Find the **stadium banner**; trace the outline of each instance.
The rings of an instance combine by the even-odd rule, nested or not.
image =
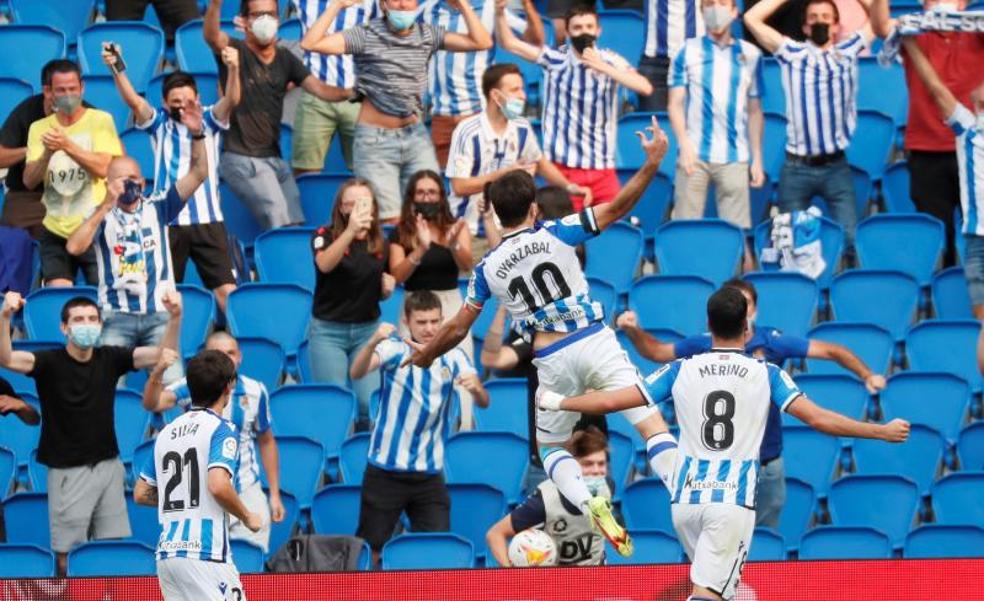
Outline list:
[[[245,598],[251,601],[426,601],[449,600],[476,601],[683,601],[689,592],[687,563],[593,568],[557,568],[327,573],[284,575],[243,575]],[[949,559],[945,560],[803,561],[747,563],[736,601],[870,601],[874,599],[925,601],[979,601],[983,595],[975,583],[984,571],[984,559]],[[157,601],[161,599],[156,578],[150,577],[78,578],[63,580],[0,580],[0,601]]]

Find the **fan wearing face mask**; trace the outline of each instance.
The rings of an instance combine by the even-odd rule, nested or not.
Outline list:
[[[869,46],[873,38],[871,27],[867,25],[842,41],[834,43],[840,31],[839,12],[834,0],[808,0],[803,9],[802,30],[807,39],[801,43],[783,35],[765,22],[788,0],[763,0],[747,11],[744,17],[745,25],[765,50],[773,53],[780,66],[785,92],[787,127],[786,157],[778,183],[778,206],[784,212],[808,209],[814,196],[822,197],[829,208],[829,216],[842,225],[845,233],[845,260],[850,266],[854,259],[854,232],[857,220],[855,195],[852,176],[844,151],[851,142],[857,119],[858,55]],[[866,11],[870,0],[858,0]]]

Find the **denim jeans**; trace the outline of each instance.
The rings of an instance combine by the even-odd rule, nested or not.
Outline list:
[[[159,312],[142,314],[121,312],[109,310],[103,312],[103,324],[101,336],[99,340],[100,346],[120,346],[124,347],[157,346],[160,342],[164,335],[169,317],[168,312]],[[182,363],[178,361],[165,371],[163,379],[165,383],[170,383],[182,377],[183,373]]]
[[[845,236],[844,255],[850,265],[854,255],[854,237],[857,220],[855,194],[851,170],[845,158],[822,166],[813,166],[797,163],[787,158],[781,172],[778,187],[778,206],[783,211],[804,210],[810,207],[813,196],[819,196],[825,200],[830,212],[829,217],[844,227]]]
[[[757,477],[756,492],[756,526],[760,526],[778,529],[781,512],[786,500],[786,489],[783,462],[782,457],[778,457],[761,468]]]
[[[639,95],[639,103],[638,110],[650,112],[663,111],[667,110],[668,94],[668,75],[670,68],[670,59],[666,57],[652,57],[642,56],[640,60],[638,71],[650,82],[653,88],[653,93],[648,96]]]
[[[396,129],[381,128],[360,123],[356,125],[353,147],[353,171],[356,176],[367,180],[373,185],[381,219],[392,219],[400,216],[403,192],[411,176],[418,171],[427,169],[440,172],[430,135],[423,122]]]
[[[974,307],[984,305],[984,236],[964,234],[965,247],[964,268],[971,302]]]
[[[315,382],[335,384],[351,388],[357,397],[359,405],[358,419],[368,418],[369,400],[370,396],[378,387],[379,381],[378,372],[371,372],[362,378],[350,382],[349,371],[352,362],[357,354],[367,343],[378,326],[378,321],[359,323],[347,323],[328,321],[312,317],[308,331],[309,350],[312,376]]]

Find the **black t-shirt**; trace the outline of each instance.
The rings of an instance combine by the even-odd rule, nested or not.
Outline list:
[[[107,346],[94,348],[91,360],[85,363],[78,362],[70,356],[65,348],[35,352],[35,366],[28,376],[35,379],[41,407],[42,423],[38,453],[39,462],[51,468],[66,468],[93,464],[119,455],[114,422],[114,403],[117,380],[124,374],[134,369],[132,348]]]
[[[354,240],[337,266],[327,274],[320,271],[315,264],[316,280],[312,312],[314,317],[322,320],[346,323],[364,323],[378,319],[381,313],[379,305],[382,294],[382,278],[388,258],[388,245],[383,244],[379,256],[368,253],[368,241]],[[316,229],[312,237],[312,257],[332,243],[332,236],[328,226]]]
[[[405,291],[430,290],[455,290],[458,286],[458,279],[459,269],[454,259],[453,253],[448,247],[433,243],[425,253],[411,275],[403,284]],[[398,233],[395,229],[389,236],[389,243],[398,244]]]
[[[310,73],[301,61],[288,50],[278,45],[273,62],[265,64],[247,48],[244,41],[230,38],[230,45],[239,50],[240,60],[241,101],[231,114],[229,131],[224,134],[224,149],[239,154],[254,157],[280,157],[280,123],[283,111],[283,102],[289,82],[299,86]],[[216,57],[223,89],[227,78],[227,68],[220,59]]]

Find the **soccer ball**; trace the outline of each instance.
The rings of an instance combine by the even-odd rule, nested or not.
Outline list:
[[[557,565],[557,549],[554,541],[544,530],[532,529],[527,529],[516,534],[511,540],[508,551],[508,555],[511,565],[517,567],[552,566]]]

